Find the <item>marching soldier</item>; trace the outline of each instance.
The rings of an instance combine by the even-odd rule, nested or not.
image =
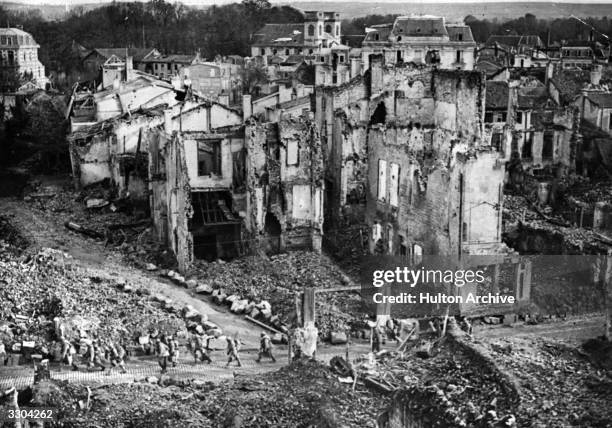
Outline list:
[[[276,360],[272,353],[272,347],[271,338],[264,332],[261,333],[260,346],[259,353],[256,362],[260,362],[262,357],[269,357],[274,363]]]

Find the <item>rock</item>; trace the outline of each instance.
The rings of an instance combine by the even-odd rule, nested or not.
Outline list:
[[[147,263],[145,267],[147,271],[153,271],[157,270],[157,266],[151,263]]]
[[[150,376],[145,378],[145,380],[149,383],[153,384],[157,384],[159,381],[159,379],[157,377],[153,376]]]
[[[233,294],[229,296],[225,299],[229,302],[232,303],[235,301],[240,299],[240,296],[236,295],[237,294]]]
[[[199,316],[201,314],[190,305],[186,305],[182,310],[183,316],[186,319],[193,319]]]
[[[234,301],[231,306],[230,310],[234,313],[239,314],[244,312],[246,307],[248,303],[248,300],[244,299],[245,300],[234,300]]]
[[[198,284],[196,280],[194,279],[190,279],[186,281],[186,287],[189,289],[193,289],[197,288]]]
[[[214,329],[206,330],[206,335],[216,337],[214,338],[218,338],[222,336],[223,334],[221,329],[217,328]]]
[[[96,198],[93,198],[86,200],[86,207],[89,209],[101,208],[106,206],[109,205],[109,201],[102,199]]]
[[[125,284],[122,289],[123,289],[124,292],[131,292],[135,289],[129,284]]]
[[[261,313],[258,308],[253,308],[250,313],[249,316],[254,319],[258,319],[257,318]]]
[[[185,279],[182,275],[178,274],[175,274],[173,278],[173,279],[177,284],[181,285],[185,285]]]
[[[495,324],[500,324],[501,320],[497,317],[487,316],[489,317],[484,317],[484,319],[483,319],[486,324],[492,324],[497,325]]]
[[[214,323],[210,321],[203,321],[202,323],[203,327],[207,330],[215,329],[219,329],[219,327]]]
[[[117,286],[121,288],[122,287],[126,284],[127,284],[127,280],[125,278],[121,277],[120,277],[116,279],[115,278],[115,282]]]
[[[200,326],[199,324],[195,326],[195,332],[201,335],[205,333],[205,331],[201,324]]]
[[[199,294],[209,294],[213,293],[213,289],[211,285],[207,283],[202,283],[204,284],[200,284],[196,287],[195,292]]]
[[[151,298],[151,300],[162,303],[165,302],[166,298],[167,297],[159,293],[155,293]]]
[[[175,271],[171,270],[170,269],[167,273],[167,277],[172,279],[178,274]]]
[[[348,342],[348,339],[346,333],[342,332],[332,332],[330,336],[330,340],[332,344],[344,344]]]

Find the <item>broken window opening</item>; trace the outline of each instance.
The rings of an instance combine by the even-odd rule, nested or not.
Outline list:
[[[524,138],[521,155],[521,158],[526,159],[531,159],[532,157],[532,133],[530,132],[526,132]]]
[[[268,212],[265,217],[265,224],[264,228],[267,235],[267,245],[266,252],[275,254],[280,252],[281,247],[280,242],[282,229],[279,221],[277,217],[273,214]]]
[[[545,159],[552,159],[553,155],[553,151],[554,143],[553,145],[554,133],[551,131],[546,131],[544,132],[543,141],[542,158]]]
[[[439,64],[441,60],[439,51],[437,50],[431,50],[426,53],[425,60],[426,64],[430,64],[432,65]]]
[[[403,61],[403,52],[400,50],[398,50],[396,54],[397,58],[396,58],[398,63],[402,63]],[[400,39],[402,38],[397,38]]]
[[[491,145],[496,151],[501,152],[502,152],[502,148],[503,134],[501,133],[494,133],[492,136],[491,141]]]
[[[308,26],[308,35],[310,36],[314,36],[315,30],[314,24],[313,26],[312,24]]]
[[[376,108],[370,120],[370,125],[377,124],[384,124],[386,121],[386,108],[384,102],[380,102]]]
[[[205,141],[198,141],[198,176],[221,175],[221,140],[207,140]]]

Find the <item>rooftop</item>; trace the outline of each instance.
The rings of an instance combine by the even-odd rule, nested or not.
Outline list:
[[[587,94],[587,98],[593,103],[597,105],[602,108],[612,108],[612,93],[608,92],[603,92],[599,93],[591,93]]]
[[[517,48],[521,46],[536,47],[543,47],[544,44],[538,35],[491,35],[485,43],[488,47],[497,43],[497,44],[514,48]]]
[[[0,45],[8,45],[12,46],[19,45],[30,46],[34,45],[38,46],[32,35],[18,28],[0,28]]]
[[[486,81],[486,108],[491,109],[499,109],[503,108],[507,109],[508,105],[509,93],[509,86],[508,82],[500,81]]]
[[[125,58],[127,51],[127,56],[131,56],[134,61],[141,61],[147,56],[157,51],[152,48],[94,48],[90,54],[94,52],[107,59],[114,55],[120,58]]]
[[[291,46],[295,47],[304,45],[304,24],[300,23],[288,23],[284,24],[266,24],[253,35],[252,45],[257,46]]]

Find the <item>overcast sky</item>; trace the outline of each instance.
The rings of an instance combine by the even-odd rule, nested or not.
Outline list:
[[[400,3],[418,3],[422,4],[433,3],[472,3],[483,2],[483,3],[511,1],[509,0],[447,0],[415,0],[408,2],[405,0],[384,0],[380,3],[402,2]],[[564,0],[558,1],[524,0],[522,1],[545,3],[612,3],[612,0]],[[6,0],[6,1],[30,4],[42,4],[65,5],[66,0]],[[182,3],[189,4],[200,4],[205,5],[231,3],[235,0],[183,0]],[[111,0],[68,0],[68,5],[73,5],[87,3],[102,3],[111,2]],[[284,1],[276,1],[272,0],[272,3],[292,4],[292,2]],[[332,2],[352,2],[356,0],[332,0]],[[357,0],[357,2],[370,3],[373,5],[378,2],[372,2],[365,0]],[[318,0],[304,0],[307,1],[320,1]],[[175,2],[171,0],[166,1]]]

